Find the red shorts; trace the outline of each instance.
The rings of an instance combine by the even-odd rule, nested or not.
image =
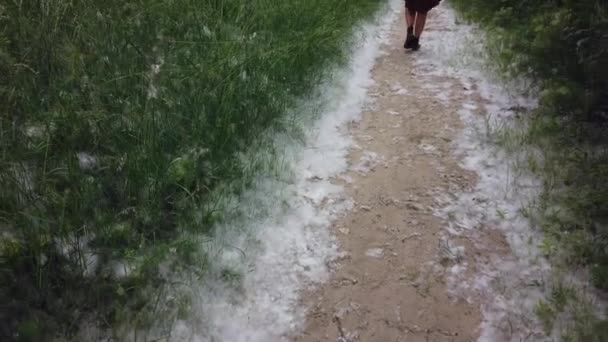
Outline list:
[[[441,0],[405,0],[405,6],[408,10],[422,13],[426,13],[430,10],[435,7],[439,4]]]

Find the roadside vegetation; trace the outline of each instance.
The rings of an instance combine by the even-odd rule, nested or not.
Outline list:
[[[346,43],[356,24],[376,11],[382,0],[144,0],[132,1],[54,0],[0,1],[0,285],[0,340],[38,341],[73,336],[85,322],[110,331],[123,323],[141,331],[168,312],[159,312],[158,302],[174,285],[160,267],[204,279],[208,260],[192,236],[213,238],[213,227],[224,218],[222,199],[237,194],[247,187],[261,162],[245,154],[267,130],[289,129],[285,114],[320,82],[328,68],[344,61],[349,54]],[[185,315],[180,300],[174,301],[171,315]],[[225,271],[231,281],[239,277]]]
[[[575,270],[600,293],[608,290],[608,2],[597,0],[558,1],[552,0],[531,1],[527,0],[451,0],[452,4],[464,18],[480,24],[488,34],[488,50],[492,62],[507,78],[523,75],[533,80],[539,92],[539,107],[530,113],[520,113],[522,130],[502,132],[503,143],[512,151],[530,150],[527,168],[543,179],[544,188],[539,200],[523,211],[544,232],[545,240],[541,247],[559,273],[570,273]],[[550,299],[539,303],[537,313],[549,335],[558,316],[568,316],[569,327],[562,337],[563,341],[608,341],[608,323],[601,319],[602,314],[590,310],[591,305],[583,300],[584,294],[575,292],[569,286],[569,281],[564,278],[555,283]]]

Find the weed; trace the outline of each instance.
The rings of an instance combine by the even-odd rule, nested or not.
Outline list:
[[[547,335],[550,335],[553,329],[553,326],[556,314],[552,307],[547,302],[543,301],[539,301],[535,309],[537,315],[541,321],[543,325],[544,330]]]

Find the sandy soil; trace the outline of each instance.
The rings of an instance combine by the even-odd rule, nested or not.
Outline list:
[[[362,120],[347,127],[359,146],[350,153],[351,171],[341,176],[347,193],[355,202],[355,208],[332,227],[345,256],[336,263],[330,282],[303,296],[303,304],[310,307],[306,329],[292,340],[299,342],[318,341],[471,341],[477,339],[481,317],[479,299],[473,295],[466,298],[450,294],[446,282],[451,267],[458,262],[467,262],[467,258],[477,257],[475,247],[465,239],[455,242],[466,247],[467,254],[460,254],[447,244],[442,233],[443,221],[433,213],[440,205],[437,200],[439,194],[467,191],[475,184],[475,175],[460,168],[454,156],[452,143],[462,126],[456,110],[462,107],[466,89],[458,80],[442,77],[418,77],[413,54],[403,50],[404,25],[402,17],[392,25],[390,44],[384,47],[385,54],[379,58],[373,72],[375,84],[368,94],[375,99],[372,108],[364,113]],[[496,250],[506,246],[501,236],[488,236],[487,240]],[[431,11],[427,30],[450,30],[434,19]],[[447,95],[438,99],[437,92],[430,90],[429,82],[444,87]]]

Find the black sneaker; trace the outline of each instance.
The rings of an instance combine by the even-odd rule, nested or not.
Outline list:
[[[411,49],[412,47],[412,42],[415,37],[414,36],[413,31],[413,27],[408,27],[407,30],[407,36],[404,44],[404,48],[407,49]]]
[[[421,45],[419,43],[419,37],[414,37],[411,42],[410,44],[410,48],[414,51],[418,51],[420,49]]]

